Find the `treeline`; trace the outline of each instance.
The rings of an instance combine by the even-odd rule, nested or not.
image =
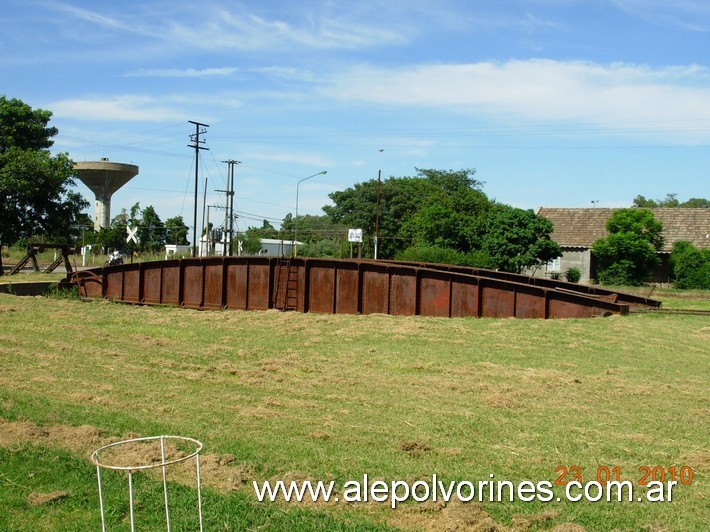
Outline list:
[[[468,169],[455,171],[416,169],[416,175],[409,177],[391,177],[380,182],[376,179],[359,183],[345,190],[329,194],[333,204],[323,207],[324,216],[300,216],[295,221],[290,213],[285,217],[278,231],[265,221],[261,228],[252,227],[247,230],[246,241],[258,237],[291,239],[295,233],[304,246],[298,250],[301,255],[342,256],[350,250],[343,238],[348,228],[363,229],[363,256],[374,257],[374,236],[378,234],[378,258],[456,264],[518,272],[526,268],[539,266],[562,254],[559,246],[550,239],[553,228],[551,223],[530,210],[519,209],[490,200],[482,190],[482,183],[474,179],[475,170]]]

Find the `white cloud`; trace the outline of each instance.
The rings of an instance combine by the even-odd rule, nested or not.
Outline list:
[[[616,6],[629,14],[643,19],[654,24],[678,26],[688,30],[701,31],[710,31],[710,4],[705,0],[611,0]]]
[[[323,17],[315,21],[295,22],[278,19],[270,19],[234,9],[219,8],[208,12],[202,20],[188,25],[178,22],[170,22],[167,27],[158,30],[163,39],[204,50],[230,50],[259,51],[277,49],[282,50],[294,47],[316,49],[358,49],[395,43],[402,43],[408,40],[403,34],[393,29],[375,22],[344,21],[339,19]]]
[[[424,65],[395,69],[362,66],[338,73],[324,90],[328,96],[341,100],[353,100],[378,104],[420,106],[467,113],[497,115],[499,119],[512,118],[540,121],[570,121],[597,124],[647,124],[654,129],[675,129],[700,120],[710,121],[710,69],[694,65],[656,68],[642,65],[620,64],[605,65],[587,62],[535,59],[500,63]]]
[[[190,68],[186,69],[140,69],[127,73],[125,77],[159,77],[182,78],[188,78],[230,76],[239,70],[234,67],[224,67],[220,68],[208,68],[199,70]]]
[[[56,117],[83,120],[107,121],[111,120],[122,121],[146,121],[150,122],[187,120],[188,118],[180,108],[167,106],[151,97],[146,96],[124,95],[102,99],[98,98],[92,99],[71,99],[59,101],[48,104]]]

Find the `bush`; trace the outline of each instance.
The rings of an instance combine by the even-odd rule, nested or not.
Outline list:
[[[411,246],[396,254],[396,259],[401,261],[418,262],[458,265],[467,265],[467,255],[450,248],[424,244]]]
[[[701,250],[695,247],[689,242],[683,241],[675,242],[670,258],[675,285],[678,289],[710,289],[710,250]]]
[[[494,268],[494,262],[487,253],[480,251],[473,251],[469,253],[464,253],[451,248],[427,244],[420,244],[411,246],[395,255],[396,260],[412,262],[419,262],[465,266],[476,268]]]
[[[581,277],[581,271],[577,268],[569,268],[565,274],[565,277],[567,281],[573,283],[577,283],[580,281]]]

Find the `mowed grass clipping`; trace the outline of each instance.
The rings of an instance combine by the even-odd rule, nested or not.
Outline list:
[[[434,529],[477,526],[523,529],[642,529],[701,530],[710,520],[708,478],[710,463],[710,321],[706,316],[640,315],[580,320],[444,319],[381,316],[340,316],[275,312],[210,312],[48,298],[19,298],[0,294],[0,432],[0,445],[11,453],[37,453],[36,446],[47,449],[50,484],[38,493],[61,493],[47,508],[82,503],[71,515],[93,528],[98,522],[98,497],[91,499],[94,470],[87,454],[108,441],[138,435],[177,434],[202,440],[206,454],[205,487],[214,504],[204,507],[211,522],[277,529],[272,515],[287,515],[290,529],[391,526],[409,529]],[[557,467],[581,467],[584,481],[595,480],[598,467],[620,468],[623,480],[639,481],[641,467],[693,468],[693,483],[675,488],[673,503],[506,502],[458,505],[406,504],[394,511],[385,504],[314,504],[256,503],[251,480],[335,480],[341,485],[350,479],[430,480],[434,473],[444,481],[504,479],[516,482],[558,479]],[[11,512],[14,527],[36,528],[38,507],[0,501],[0,514]],[[11,466],[0,465],[2,488],[21,483]],[[86,467],[82,481],[65,473]]]

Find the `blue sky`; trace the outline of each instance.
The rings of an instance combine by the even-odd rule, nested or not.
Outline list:
[[[70,0],[0,0],[0,93],[54,112],[53,125],[59,128],[54,149],[82,162],[101,159],[138,164],[141,173],[113,196],[112,215],[136,203],[154,206],[163,219],[179,214],[192,221],[195,155],[187,146],[194,128],[187,120],[209,124],[200,161],[201,190],[207,177],[207,204],[222,204],[227,170],[221,160],[240,160],[235,173],[240,230],[294,212],[297,181],[326,169],[328,174],[301,183],[298,213],[318,214],[332,192],[378,176],[412,176],[417,168],[452,169],[475,168],[488,196],[522,208],[605,206],[628,206],[638,193],[655,199],[673,191],[682,199],[710,196],[710,3],[705,0],[392,0],[385,2],[327,0],[195,1],[171,0],[105,2]],[[93,202],[91,191],[79,184],[77,189]]]

